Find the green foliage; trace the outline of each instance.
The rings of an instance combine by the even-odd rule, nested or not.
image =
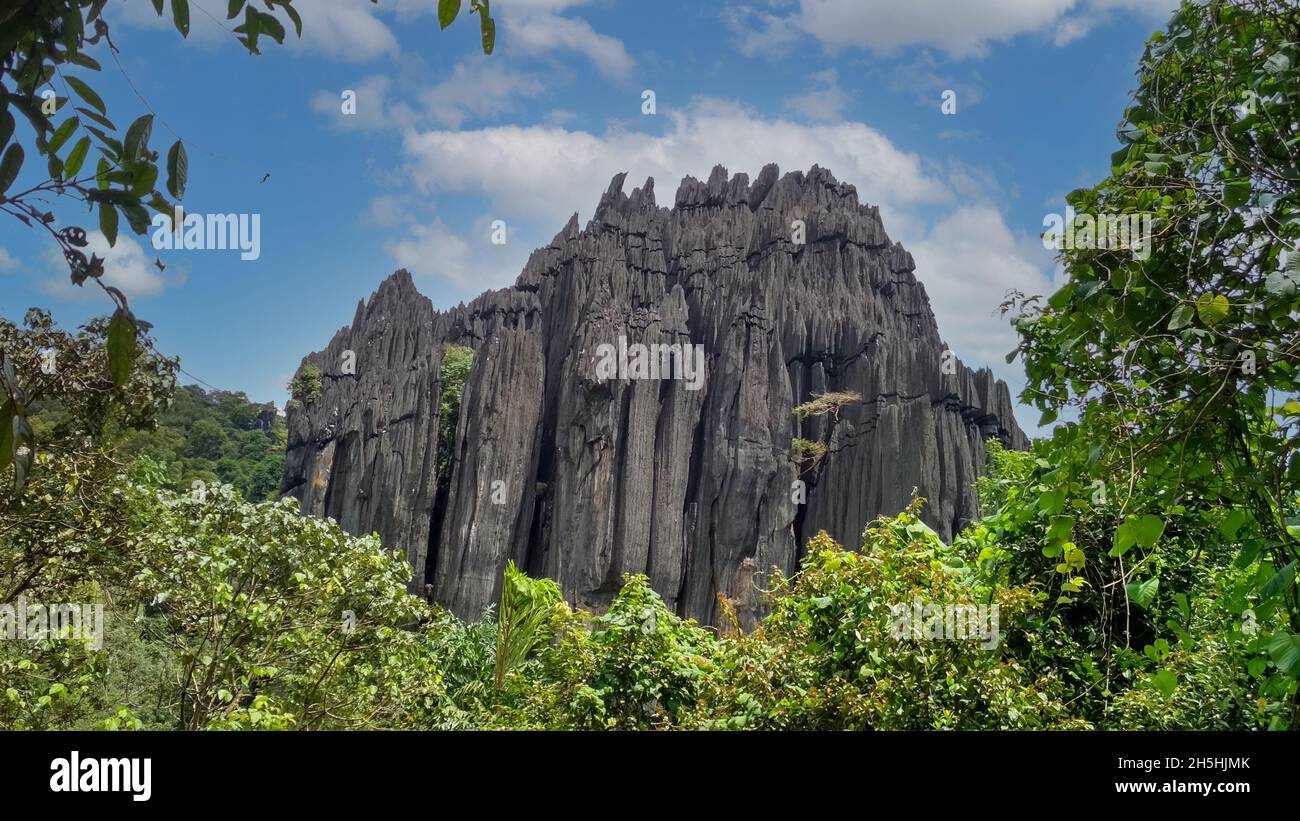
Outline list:
[[[473,350],[465,346],[449,346],[445,351],[439,375],[440,396],[439,413],[439,437],[437,459],[438,475],[443,482],[450,478],[451,452],[452,445],[455,441],[464,389],[472,370]]]
[[[126,384],[116,385],[109,373],[106,350],[107,324],[103,319],[90,320],[76,335],[57,329],[47,311],[29,310],[22,328],[0,317],[0,358],[4,376],[0,399],[0,421],[11,435],[0,438],[0,604],[12,602],[17,595],[36,588],[63,593],[99,572],[109,573],[132,547],[121,491],[124,470],[107,449],[122,432],[152,428],[173,386],[176,362],[143,351]]]
[[[551,579],[533,579],[517,570],[514,561],[509,561],[502,579],[496,643],[495,684],[497,692],[502,689],[507,675],[519,667],[538,644],[546,640],[553,621],[562,611],[562,598],[558,585]]]
[[[771,614],[753,635],[730,640],[719,664],[726,674],[714,677],[704,726],[720,728],[797,729],[944,729],[1086,727],[1065,706],[1068,690],[1052,672],[1035,674],[990,632],[990,640],[926,640],[899,626],[900,615],[916,608],[998,606],[997,626],[1005,637],[1016,633],[1043,606],[1044,595],[1031,586],[989,587],[956,549],[946,546],[918,519],[916,506],[895,519],[881,519],[866,531],[861,552],[845,551],[823,532],[811,540],[799,575],[775,580]]]
[[[825,456],[828,451],[827,445],[800,438],[794,438],[791,442],[791,455],[793,460],[799,468],[801,474],[816,467]]]
[[[815,396],[808,402],[796,406],[792,412],[801,421],[811,416],[819,416],[829,414],[837,418],[839,412],[845,405],[861,401],[861,395],[856,392],[825,392]]]
[[[161,413],[156,430],[130,434],[121,442],[120,450],[124,455],[149,460],[160,469],[155,481],[158,486],[177,491],[188,489],[194,480],[217,481],[234,486],[247,501],[260,501],[278,496],[283,470],[287,433],[285,422],[272,405],[250,402],[243,393],[208,392],[192,384],[175,391],[169,407]]]
[[[595,617],[591,646],[598,660],[587,686],[600,708],[590,717],[600,719],[599,726],[611,729],[641,729],[676,726],[694,705],[702,689],[716,645],[710,633],[669,611],[643,575],[625,577],[623,587],[605,614]]]
[[[167,622],[168,630],[157,638],[175,654],[178,675],[173,683],[178,725],[190,728],[345,727],[383,721],[419,708],[412,700],[437,699],[438,676],[421,663],[418,632],[405,630],[427,615],[422,601],[404,590],[412,571],[402,558],[382,548],[376,539],[351,537],[332,522],[301,516],[292,498],[255,505],[244,502],[228,487],[198,485],[188,494],[155,493],[146,510],[149,560],[134,579],[141,589],[158,591],[152,600]]]
[[[1232,521],[1231,532],[1210,535],[1254,581],[1220,601],[1234,622],[1250,609],[1272,635],[1290,635],[1300,623],[1300,601],[1291,568],[1300,558],[1300,542],[1287,529],[1299,521],[1300,463],[1295,458],[1300,432],[1300,374],[1300,291],[1295,274],[1300,254],[1300,174],[1294,112],[1300,101],[1300,20],[1287,0],[1245,0],[1240,2],[1184,3],[1167,28],[1151,37],[1139,66],[1137,89],[1121,123],[1109,178],[1066,199],[1080,214],[1151,214],[1155,230],[1143,254],[1115,248],[1068,248],[1060,254],[1070,281],[1047,301],[1014,300],[1028,382],[1024,396],[1052,418],[1069,406],[1079,420],[1057,426],[1048,459],[1069,454],[1052,483],[1089,478],[1113,493],[1103,525],[1112,538],[1100,540],[1110,557],[1129,562],[1116,590],[1147,596],[1143,584],[1159,563],[1202,549],[1175,525],[1202,530]],[[1275,657],[1255,669],[1270,693],[1296,692],[1295,670]],[[1195,592],[1160,584],[1185,596]],[[1288,723],[1300,722],[1298,705]]]
[[[288,387],[292,398],[301,402],[306,405],[312,405],[322,397],[322,378],[320,369],[314,362],[306,361],[301,366],[290,382]]]
[[[556,585],[505,567],[499,609],[469,624],[407,593],[411,568],[372,537],[351,537],[331,521],[303,518],[292,500],[244,502],[276,494],[285,428],[241,395],[174,389],[175,363],[156,356],[120,297],[114,319],[92,321],[75,336],[55,330],[47,314],[30,311],[25,329],[0,321],[0,606],[17,600],[104,604],[103,646],[72,636],[0,642],[0,728],[1049,729],[1289,729],[1300,721],[1300,623],[1296,576],[1300,561],[1300,402],[1296,402],[1300,286],[1294,116],[1300,90],[1300,21],[1282,0],[1188,3],[1148,45],[1108,180],[1068,197],[1079,213],[1153,214],[1155,231],[1148,250],[1072,247],[1061,253],[1070,282],[1048,300],[1012,298],[1029,382],[1025,395],[1050,422],[1074,412],[1026,454],[988,443],[990,471],[977,485],[983,514],[947,546],[919,519],[920,503],[868,526],[858,550],[845,550],[823,532],[809,542],[798,574],[772,577],[754,630],[714,632],[674,615],[641,575],[628,577],[603,614],[569,608]],[[473,352],[448,347],[440,369],[438,483],[446,483]],[[40,152],[51,156],[72,143],[62,168],[80,166],[79,119],[40,131]],[[245,45],[284,37],[283,24],[234,0]],[[321,399],[321,371],[308,361],[293,379],[294,402],[309,405]],[[117,154],[149,160],[150,118],[131,125]],[[795,409],[800,424],[859,398],[826,393]],[[13,184],[25,153],[15,141],[0,156],[0,195]],[[825,456],[827,443],[793,439],[793,457],[808,468]],[[102,100],[71,74],[67,83],[100,121]],[[40,62],[3,69],[20,83],[48,79]],[[184,150],[173,148],[168,191],[184,186]],[[0,13],[0,47],[16,19],[56,2]],[[486,51],[493,35],[485,1],[475,0]],[[964,613],[987,626],[976,637],[956,630]],[[188,3],[174,0],[172,18],[187,33]],[[440,25],[450,24],[461,5],[440,3]],[[41,368],[43,347],[55,350],[53,372]],[[6,90],[4,116],[24,99]],[[120,203],[99,212],[115,228]],[[1,148],[14,129],[0,116]]]

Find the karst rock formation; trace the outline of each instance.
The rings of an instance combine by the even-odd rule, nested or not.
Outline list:
[[[436,310],[402,270],[387,279],[323,351],[306,357],[323,373],[321,397],[307,404],[291,403],[284,490],[300,499],[305,514],[332,517],[351,533],[377,532],[387,546],[402,550],[416,571],[411,587],[469,619],[495,600],[506,561],[557,580],[569,601],[598,611],[608,604],[626,574],[644,573],[671,609],[707,624],[720,622],[719,592],[731,599],[743,622],[752,623],[761,609],[757,588],[770,568],[794,572],[807,539],[821,530],[853,547],[872,518],[904,509],[915,491],[927,499],[923,518],[946,540],[978,513],[974,486],[991,436],[1016,449],[1027,445],[1006,386],[987,369],[972,371],[946,352],[911,255],[887,236],[876,207],[859,204],[856,190],[820,168],[784,174],[770,164],[753,180],[717,166],[706,183],[687,176],[669,208],[657,205],[653,178],[627,196],[622,173],[614,178],[585,229],[574,215],[549,245],[533,252],[516,283],[445,311]],[[702,344],[707,368],[698,390],[682,379],[608,379],[596,370],[599,349],[622,338],[629,343]],[[440,371],[445,351],[453,344],[473,348],[454,441],[439,443]],[[791,409],[828,390],[860,394],[836,413],[799,420]],[[825,444],[826,454],[812,466],[791,457],[794,438]]]

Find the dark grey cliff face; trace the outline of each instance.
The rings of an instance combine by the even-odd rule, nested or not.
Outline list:
[[[909,503],[914,488],[928,500],[923,517],[946,539],[977,514],[974,487],[990,436],[1024,448],[1007,387],[986,370],[972,371],[946,353],[911,256],[884,232],[877,209],[859,204],[856,191],[819,167],[782,176],[770,165],[753,181],[716,167],[707,182],[685,179],[671,209],[657,206],[652,179],[626,196],[623,175],[616,176],[585,229],[574,216],[548,247],[534,251],[516,284],[444,312],[435,311],[403,270],[389,278],[322,352],[307,357],[324,373],[322,398],[290,412],[285,486],[308,514],[333,517],[350,532],[376,532],[414,564],[416,591],[430,583],[435,599],[468,618],[495,599],[505,562],[557,579],[571,601],[596,609],[608,604],[624,573],[645,573],[671,609],[716,624],[719,592],[735,601],[744,623],[757,617],[754,576],[775,567],[793,573],[806,539],[823,529],[850,547],[875,515],[896,513]],[[706,371],[696,391],[686,379],[620,380],[597,372],[601,349],[628,342],[703,345]],[[444,351],[453,344],[473,347],[474,357],[447,470],[437,471],[439,376]],[[863,397],[830,415],[799,422],[791,408],[825,391],[850,391]],[[794,437],[827,444],[827,456],[802,475],[790,456]],[[807,226],[803,245],[791,240],[795,219]],[[355,352],[355,373],[347,373],[345,351]]]

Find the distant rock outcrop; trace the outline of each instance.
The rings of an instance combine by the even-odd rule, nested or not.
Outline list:
[[[653,179],[626,196],[623,175],[615,177],[585,229],[574,215],[549,246],[534,251],[515,286],[483,294],[468,304],[437,312],[402,270],[387,279],[323,351],[307,357],[324,375],[321,399],[290,408],[285,490],[300,498],[305,513],[336,518],[349,532],[378,532],[387,545],[402,549],[416,570],[412,585],[467,618],[495,600],[506,561],[557,580],[572,602],[599,609],[608,603],[626,573],[645,573],[671,609],[716,624],[719,591],[734,600],[745,623],[757,617],[753,577],[773,567],[793,573],[804,542],[821,528],[851,546],[875,515],[896,513],[909,503],[914,487],[928,500],[923,517],[946,539],[977,514],[973,483],[984,462],[986,438],[997,436],[1010,447],[1025,447],[1007,387],[986,369],[972,371],[947,354],[909,252],[888,239],[876,208],[859,204],[856,191],[821,168],[784,175],[770,164],[753,180],[716,167],[707,182],[685,178],[670,209],[656,205]],[[702,382],[608,378],[597,366],[622,336],[626,343],[702,345],[706,365]],[[444,351],[455,344],[475,351],[448,468],[438,471],[439,374]],[[835,413],[798,420],[791,409],[828,390],[861,395]],[[820,461],[797,466],[791,455],[795,437],[826,446]],[[804,243],[795,242],[794,221],[803,221]],[[355,367],[344,368],[345,351],[355,352]]]

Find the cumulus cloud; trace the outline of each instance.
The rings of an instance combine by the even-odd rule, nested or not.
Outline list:
[[[742,7],[724,17],[738,37],[738,47],[747,54],[772,49],[785,50],[802,34],[810,35],[831,49],[862,48],[886,57],[907,46],[934,46],[956,59],[984,56],[992,45],[1025,34],[1040,34],[1061,46],[1118,17],[1127,17],[1143,24],[1163,21],[1178,5],[1177,0],[907,0],[800,0],[797,9],[778,14]]]
[[[5,273],[17,270],[22,266],[19,259],[4,248],[0,246],[0,273]]]
[[[400,234],[384,243],[384,249],[398,266],[406,269],[415,276],[440,280],[464,292],[478,292],[484,288],[508,284],[519,274],[531,248],[511,236],[511,226],[505,226],[505,244],[492,244],[492,218],[483,215],[474,222],[468,232],[457,232],[438,219],[427,222],[410,222]]]
[[[127,236],[119,236],[115,246],[110,247],[101,231],[87,232],[87,246],[81,250],[89,257],[93,253],[104,259],[104,273],[101,278],[103,284],[115,286],[132,298],[156,295],[169,283],[136,240]],[[40,283],[41,289],[55,296],[65,298],[89,297],[103,298],[98,288],[90,283],[77,286],[70,281],[67,265],[58,247],[52,247],[46,254],[47,264],[52,273]]]
[[[549,10],[538,10],[524,6],[506,6],[502,11],[504,22],[503,27],[510,47],[521,53],[548,54],[558,51],[572,51],[584,55],[602,75],[613,78],[626,78],[635,64],[621,40],[595,31],[585,20],[562,16]]]
[[[1017,336],[1006,320],[996,312],[1009,289],[1031,294],[1048,294],[1053,288],[1047,273],[1051,265],[1051,254],[1043,249],[1039,238],[1013,233],[996,207],[986,202],[959,207],[935,223],[921,239],[908,244],[917,266],[917,275],[925,285],[942,335],[951,348],[967,363],[992,366],[999,376],[1011,382],[1022,379],[1018,367],[1005,365],[1005,355],[1017,345]]]
[[[912,251],[947,342],[970,364],[994,366],[1003,378],[1018,379],[1016,366],[1005,366],[1004,356],[1015,344],[1015,334],[996,310],[1009,288],[1031,293],[1050,293],[1051,260],[1038,238],[1015,234],[989,198],[1005,194],[988,172],[954,163],[940,165],[898,148],[873,128],[855,122],[807,123],[762,118],[735,104],[701,97],[683,111],[669,113],[670,127],[659,135],[612,129],[603,134],[545,126],[486,128],[467,132],[429,131],[409,134],[404,144],[410,178],[425,191],[479,194],[507,219],[538,226],[537,234],[548,237],[576,210],[585,220],[616,172],[629,171],[625,192],[652,175],[659,185],[658,201],[668,204],[680,178],[688,174],[704,179],[715,163],[725,159],[731,171],[756,174],[766,162],[777,162],[784,172],[820,164],[857,187],[862,201],[880,205],[886,229]],[[465,238],[438,224],[413,229],[409,236],[391,243],[388,252],[409,269],[461,284],[502,285],[512,281],[526,255],[513,264],[479,267]],[[937,207],[945,209],[933,224],[921,216]]]
[[[715,164],[725,161],[731,171],[756,175],[765,163],[776,162],[784,170],[806,169],[818,163],[858,186],[861,198],[891,212],[918,205],[948,202],[951,196],[941,181],[928,172],[919,156],[895,147],[883,134],[861,123],[804,124],[782,119],[766,120],[735,104],[710,98],[696,98],[682,111],[668,112],[669,128],[657,135],[612,128],[601,135],[549,126],[501,126],[468,131],[435,130],[409,133],[403,142],[409,175],[423,191],[481,192],[504,215],[552,223],[555,231],[565,215],[575,212],[588,216],[614,174],[627,171],[630,188],[652,175],[660,186],[659,200],[669,202],[680,178],[689,174],[704,179]]]
[[[325,55],[340,60],[358,62],[396,54],[398,50],[398,39],[385,23],[376,18],[376,8],[370,2],[339,2],[335,0],[296,0],[294,5],[304,20],[302,38],[295,37],[291,30],[285,41],[286,46],[296,50]]]

